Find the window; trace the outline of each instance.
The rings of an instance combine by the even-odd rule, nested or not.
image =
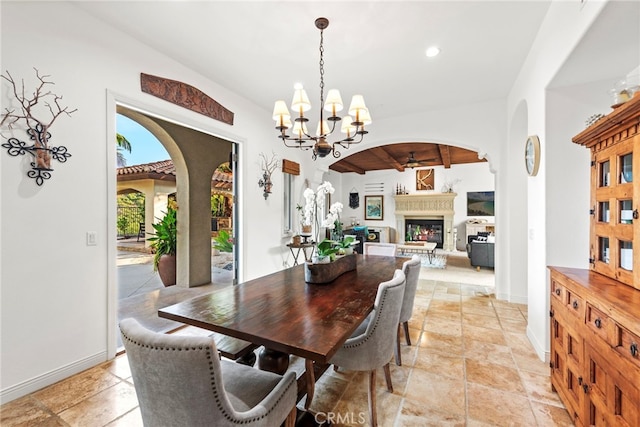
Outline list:
[[[294,209],[294,198],[295,176],[300,175],[300,167],[298,163],[283,158],[282,164],[283,178],[283,189],[284,193],[283,198],[283,235],[290,235],[294,233],[295,220]]]

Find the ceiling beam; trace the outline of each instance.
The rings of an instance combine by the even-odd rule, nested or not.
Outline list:
[[[451,159],[449,146],[447,145],[438,144],[438,147],[443,166],[447,169],[452,167],[451,166]]]
[[[339,161],[339,163],[340,169],[344,169],[345,170],[340,170],[334,169],[333,165],[330,166],[329,169],[335,170],[341,173],[348,172],[354,172],[363,175],[365,174],[366,170],[355,165],[343,159]]]
[[[374,156],[387,163],[399,172],[403,172],[405,168],[393,157],[391,155],[388,151],[386,151],[384,147],[374,147],[369,150]]]

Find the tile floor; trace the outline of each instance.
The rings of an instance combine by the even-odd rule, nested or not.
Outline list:
[[[388,394],[381,369],[378,375],[378,418],[381,426],[571,426],[571,421],[557,395],[551,391],[548,366],[537,358],[525,335],[526,321],[526,306],[495,300],[490,288],[421,279],[415,303],[414,315],[410,323],[411,346],[402,345],[403,367],[391,364],[394,392]],[[2,406],[0,423],[3,427],[22,426],[143,426],[126,357],[120,357]],[[362,373],[330,370],[318,382],[312,410],[329,414],[336,425],[368,425],[367,398],[367,376]],[[175,333],[199,334],[208,332],[189,327]],[[291,369],[302,371],[301,360],[292,360]]]

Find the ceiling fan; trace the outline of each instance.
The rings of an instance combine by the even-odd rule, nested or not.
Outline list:
[[[401,165],[404,167],[413,168],[421,166],[425,163],[436,160],[435,158],[430,158],[421,160],[417,160],[414,156],[415,152],[409,152],[409,155],[406,162]]]

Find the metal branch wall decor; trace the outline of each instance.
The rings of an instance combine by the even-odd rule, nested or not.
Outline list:
[[[40,75],[39,71],[34,68],[39,84],[31,95],[26,95],[24,79],[19,89],[14,79],[8,71],[0,76],[11,84],[14,98],[19,102],[19,108],[6,108],[0,122],[0,126],[6,125],[11,130],[16,123],[23,121],[26,126],[26,132],[33,144],[11,137],[1,146],[7,149],[9,156],[16,156],[30,154],[33,158],[31,169],[27,173],[28,177],[35,179],[36,184],[40,186],[47,180],[51,178],[51,158],[63,163],[71,156],[66,147],[62,146],[52,147],[49,142],[51,137],[50,128],[57,118],[64,114],[69,116],[78,109],[70,110],[68,106],[62,106],[60,102],[63,97],[47,90],[47,85],[55,84],[48,80],[49,75]],[[40,102],[43,106],[42,110],[49,113],[51,117],[48,121],[35,117],[35,108]]]
[[[278,166],[278,160],[273,152],[271,159],[267,159],[266,155],[264,153],[260,153],[261,161],[261,168],[263,172],[263,176],[258,183],[259,187],[263,188],[263,195],[266,200],[271,192],[273,184],[272,185],[271,176],[273,172]]]

